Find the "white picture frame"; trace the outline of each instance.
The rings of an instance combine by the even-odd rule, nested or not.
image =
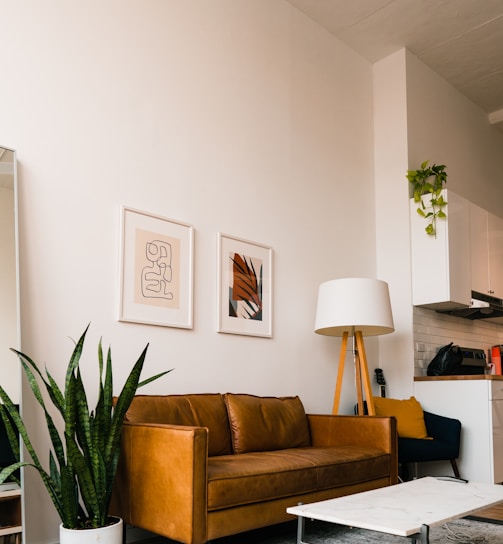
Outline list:
[[[121,214],[119,303],[118,320],[120,321],[189,329],[193,329],[193,264],[194,230],[191,225],[154,214],[122,205]]]
[[[273,252],[272,247],[222,233],[218,233],[217,240],[217,332],[265,337],[272,338],[272,321],[273,317],[272,306],[272,280]]]

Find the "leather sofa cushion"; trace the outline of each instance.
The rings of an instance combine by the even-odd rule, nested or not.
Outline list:
[[[126,421],[136,423],[157,423],[204,427],[208,428],[208,456],[232,454],[231,440],[226,407],[222,394],[189,394],[187,395],[139,395],[135,396],[125,417]]]
[[[302,447],[311,445],[307,418],[300,397],[261,397],[245,394],[237,394],[227,393],[225,396],[231,432],[233,450],[235,454],[279,450]]]
[[[214,510],[328,489],[389,477],[391,459],[389,454],[377,449],[354,446],[311,447],[274,451],[250,453],[238,455],[212,457],[208,463],[208,510]]]

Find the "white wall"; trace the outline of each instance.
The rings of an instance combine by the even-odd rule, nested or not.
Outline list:
[[[375,129],[377,273],[389,282],[396,328],[395,334],[381,338],[379,346],[379,356],[388,384],[389,395],[402,398],[413,394],[414,360],[414,328],[412,307],[409,238],[409,184],[405,177],[407,169],[415,169],[426,159],[434,163],[447,165],[448,188],[500,216],[503,199],[503,152],[503,134],[489,125],[487,115],[452,87],[407,50],[403,49],[374,65],[374,107]],[[436,337],[468,340],[473,334],[473,323],[457,319],[457,328],[454,336],[448,325],[437,331]],[[495,334],[485,334],[486,347],[499,343],[500,333],[495,327],[489,327]],[[430,319],[432,326],[438,326],[438,320]],[[415,373],[422,374],[419,365]]]
[[[454,89],[441,77],[426,66],[411,53],[407,51],[407,84],[409,163],[410,168],[416,168],[427,158],[431,163],[446,164],[448,176],[447,187],[467,199],[499,216],[503,216],[501,204],[503,200],[503,133],[488,123],[487,114]]]
[[[370,65],[281,0],[120,0],[79,2],[22,0],[2,4],[0,23],[0,59],[4,72],[13,75],[2,82],[0,106],[0,142],[18,150],[20,186],[20,241],[23,349],[61,379],[74,339],[92,322],[84,368],[85,379],[95,375],[95,350],[99,336],[112,345],[118,386],[145,344],[151,342],[145,373],[175,367],[173,374],[148,388],[148,392],[244,391],[259,394],[299,394],[309,411],[330,412],[340,342],[312,333],[318,285],[325,280],[348,276],[376,276],[373,191],[372,74]],[[190,223],[195,226],[194,330],[187,330],[116,322],[119,209],[123,204]],[[216,234],[220,231],[274,247],[274,339],[266,339],[216,334]],[[58,521],[36,476],[26,472],[27,543],[55,542]],[[24,387],[24,412],[44,457],[47,444],[41,419]],[[347,412],[354,403],[350,371],[342,405]],[[377,341],[368,341],[370,366],[376,366]]]
[[[412,395],[413,361],[410,251],[408,197],[408,190],[405,174],[407,167],[407,147],[408,143],[406,69],[405,58],[406,52],[403,50],[382,60],[374,65],[374,96],[376,217],[377,270],[379,277],[388,281],[395,325],[395,332],[381,338],[379,347],[380,364],[383,370],[387,385],[387,396],[399,398]]]

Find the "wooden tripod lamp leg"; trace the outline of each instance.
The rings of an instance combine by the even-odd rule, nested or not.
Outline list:
[[[342,337],[340,354],[336,385],[334,397],[333,407],[332,414],[337,415],[338,413],[340,401],[342,386],[347,346],[348,338],[348,332],[344,332]]]
[[[360,360],[360,375],[359,379],[363,380],[363,387],[367,404],[368,415],[375,415],[375,410],[369,374],[367,361],[363,339],[361,331],[355,331],[355,337],[358,355]]]
[[[357,411],[358,415],[364,415],[364,400],[362,384],[363,383],[362,376],[362,368],[361,361],[357,348],[354,352],[355,376],[355,384],[357,395]]]

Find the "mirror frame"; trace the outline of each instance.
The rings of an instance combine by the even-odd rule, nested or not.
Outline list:
[[[16,300],[16,348],[21,350],[21,316],[20,312],[21,308],[20,297],[20,277],[19,254],[19,185],[18,178],[17,157],[16,150],[6,146],[0,145],[0,150],[5,150],[13,153],[13,180],[14,202],[14,232],[15,254],[15,278]],[[21,469],[21,522],[22,526],[21,541],[25,543],[25,502],[23,469]],[[19,410],[22,414],[22,373],[21,366],[19,366],[18,385]],[[24,460],[24,448],[21,446],[21,459]]]

